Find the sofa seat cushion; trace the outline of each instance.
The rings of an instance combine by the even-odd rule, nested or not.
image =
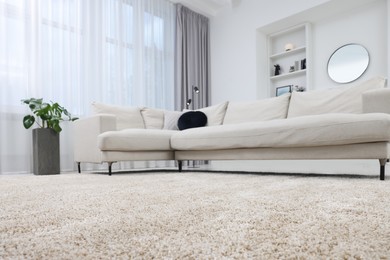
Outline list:
[[[373,113],[371,114],[327,114],[312,116],[306,116],[287,119],[280,119],[262,122],[246,123],[231,125],[224,125],[205,128],[190,129],[172,134],[171,143],[172,148],[178,150],[209,150],[266,147],[302,147],[323,146],[390,141],[390,115],[379,113]]]
[[[177,131],[170,130],[150,129],[126,129],[119,131],[110,131],[103,133],[98,136],[98,146],[100,150],[105,151],[161,151],[172,150],[170,145],[170,141],[171,135]]]

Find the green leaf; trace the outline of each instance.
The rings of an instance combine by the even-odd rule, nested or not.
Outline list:
[[[50,120],[52,117],[51,115],[47,114],[43,114],[45,113],[39,115],[39,117],[44,121]]]
[[[50,115],[51,108],[50,104],[44,103],[40,108],[40,109],[35,111],[35,114],[40,117],[43,115]]]
[[[70,113],[65,109],[63,109],[63,112],[66,116],[71,117]]]
[[[33,125],[35,121],[35,117],[31,115],[26,115],[23,119],[23,124],[26,129],[28,129]]]
[[[59,122],[55,122],[52,126],[52,129],[58,133],[59,133],[63,130],[62,129],[59,125]]]

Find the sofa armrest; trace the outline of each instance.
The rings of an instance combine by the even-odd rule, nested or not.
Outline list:
[[[390,89],[388,88],[381,88],[383,89],[378,89],[367,91],[362,93],[363,113],[389,113],[390,115]]]
[[[99,134],[109,131],[116,131],[116,116],[108,114],[99,114],[91,116],[85,118],[74,121],[73,127],[74,143],[74,160],[77,162],[84,162],[101,163],[101,151],[98,147],[97,143]]]

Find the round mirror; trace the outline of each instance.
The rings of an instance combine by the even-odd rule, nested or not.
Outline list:
[[[328,74],[331,79],[338,83],[348,83],[353,81],[359,78],[366,70],[368,66],[369,62],[369,54],[367,50],[362,45],[356,44],[347,44],[337,49],[331,56],[328,62]]]

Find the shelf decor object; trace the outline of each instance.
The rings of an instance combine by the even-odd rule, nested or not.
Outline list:
[[[285,51],[290,51],[294,49],[294,47],[292,43],[287,43],[285,46]]]

